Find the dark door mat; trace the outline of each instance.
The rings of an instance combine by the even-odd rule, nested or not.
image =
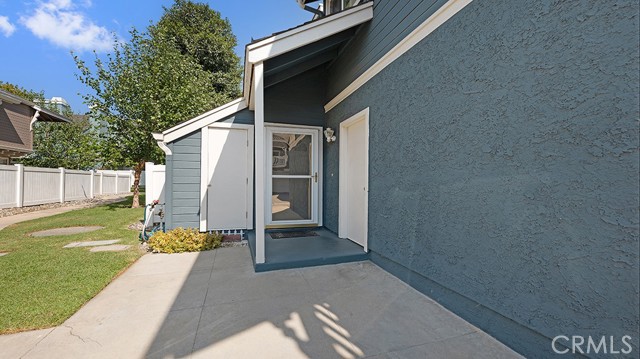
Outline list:
[[[287,231],[285,232],[270,232],[269,235],[270,235],[272,239],[294,238],[303,237],[309,237],[318,236],[317,232],[311,231]]]

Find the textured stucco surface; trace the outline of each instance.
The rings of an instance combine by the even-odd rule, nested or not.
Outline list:
[[[551,339],[557,335],[633,336],[634,353],[638,353],[639,128],[638,1],[476,1],[383,71],[327,115],[328,125],[339,129],[339,122],[370,106],[369,248],[374,253],[433,283],[447,289],[449,299],[456,296],[477,304],[476,310],[463,315],[484,327],[491,326],[491,315],[509,319],[521,326],[520,334],[496,327],[491,333],[523,353],[534,357],[550,350],[549,343],[521,340],[528,332]],[[338,185],[338,144],[325,147],[325,226],[337,231]]]

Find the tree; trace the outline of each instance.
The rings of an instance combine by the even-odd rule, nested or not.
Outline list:
[[[96,153],[96,138],[87,119],[83,116],[75,116],[70,109],[64,109],[60,114],[75,121],[71,123],[60,123],[36,122],[33,128],[34,148],[32,153],[15,161],[25,165],[40,167],[63,167],[73,169],[93,169],[98,160]],[[44,92],[37,92],[23,88],[17,85],[0,81],[0,88],[23,98],[51,111],[60,112],[57,107],[48,105],[45,101]]]
[[[60,123],[38,122],[34,125],[34,152],[17,160],[18,162],[28,166],[45,167],[62,167],[70,169],[85,170],[94,169],[100,161],[97,149],[97,137],[87,116],[65,115],[73,121],[69,123]]]
[[[24,88],[20,86],[6,82],[0,81],[0,89],[6,91],[29,101],[36,103],[44,103],[44,99],[45,99],[43,91],[37,92],[30,90]]]
[[[134,196],[132,207],[139,207],[139,178],[146,161],[162,162],[163,155],[152,136],[152,132],[160,132],[194,116],[228,102],[237,94],[240,80],[238,73],[239,59],[232,53],[232,60],[216,58],[229,55],[222,51],[205,51],[199,60],[205,61],[205,57],[215,57],[206,61],[211,65],[205,68],[194,55],[180,46],[176,36],[169,36],[173,32],[183,34],[178,20],[149,27],[147,32],[141,33],[134,29],[130,30],[131,40],[127,42],[116,41],[113,53],[108,55],[105,62],[95,56],[95,75],[83,60],[73,56],[80,72],[78,78],[94,92],[85,96],[85,100],[92,108],[92,115],[101,123],[105,124],[106,130],[101,136],[101,151],[106,165],[134,167]],[[223,27],[224,37],[217,36],[204,39],[195,47],[209,49],[226,48],[235,41],[227,21],[217,22],[213,21],[208,31],[218,32],[218,27]],[[219,14],[205,5],[195,4],[192,16],[186,19],[219,17]],[[169,17],[176,7],[191,6],[192,2],[179,0],[169,9],[165,9],[164,19]],[[223,64],[220,69],[213,64]],[[235,66],[226,65],[230,60]]]
[[[182,54],[192,58],[206,71],[211,73],[212,87],[217,93],[223,94],[230,98],[234,98],[239,95],[242,70],[239,57],[234,52],[237,42],[228,19],[223,19],[219,12],[211,9],[207,4],[197,3],[187,0],[176,0],[171,8],[164,8],[164,14],[156,25],[150,26],[149,31],[152,37],[157,40],[172,43]]]

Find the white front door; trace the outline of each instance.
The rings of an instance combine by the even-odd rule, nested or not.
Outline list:
[[[248,221],[249,172],[247,161],[250,149],[248,145],[248,139],[249,131],[245,129],[233,128],[220,128],[210,127],[208,135],[208,182],[206,183],[207,193],[207,230],[242,229],[251,227]]]
[[[310,128],[266,127],[267,174],[265,219],[268,227],[283,227],[299,225],[318,225],[319,176],[318,169],[319,161],[318,150],[319,130]]]
[[[348,238],[362,246],[367,252],[368,204],[368,111],[366,110],[341,123],[340,129],[340,186],[339,195],[340,199],[339,216],[339,237]]]

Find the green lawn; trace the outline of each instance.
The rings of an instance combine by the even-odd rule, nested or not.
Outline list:
[[[0,258],[0,334],[43,328],[59,325],[99,292],[120,273],[142,255],[138,245],[138,231],[128,230],[127,225],[143,218],[143,208],[130,209],[131,197],[128,201],[92,208],[73,211],[54,216],[21,223],[0,230],[0,251],[11,253]],[[132,244],[131,249],[121,252],[89,252],[89,248],[79,248],[63,249],[64,245],[74,241],[103,240],[108,239],[120,239],[120,244]],[[90,225],[106,227],[97,231],[74,235],[35,238],[28,235],[33,232],[52,228]],[[145,202],[141,195],[141,203]]]

